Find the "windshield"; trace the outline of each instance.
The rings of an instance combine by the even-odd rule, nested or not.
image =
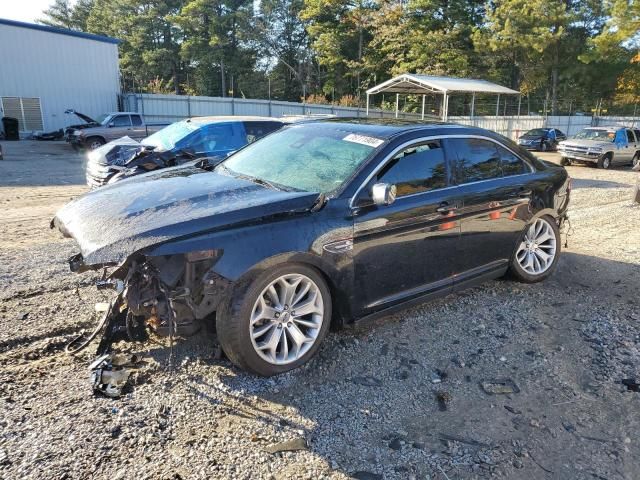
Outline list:
[[[232,174],[247,176],[291,189],[328,194],[334,191],[345,182],[374,150],[382,144],[383,140],[347,131],[347,126],[308,124],[288,128],[272,134],[246,147],[230,157],[219,166],[218,170],[227,170]]]
[[[608,141],[612,141],[615,137],[615,131],[592,129],[584,129],[576,134],[574,138],[579,139],[597,140]]]
[[[193,132],[198,129],[197,125],[188,121],[181,121],[172,124],[151,135],[142,141],[142,145],[150,146],[160,150],[170,150],[174,148],[177,142],[178,142]]]
[[[547,130],[545,129],[533,129],[527,132],[526,132],[524,136],[536,136],[536,137],[540,136],[544,136],[547,134]]]
[[[101,114],[101,115],[97,117],[96,122],[102,125],[106,125],[110,119],[111,119],[112,115],[105,114]]]

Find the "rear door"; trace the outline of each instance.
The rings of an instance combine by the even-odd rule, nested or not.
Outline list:
[[[452,185],[449,167],[440,140],[417,141],[398,152],[384,163],[356,200],[354,215],[354,260],[356,301],[361,312],[375,311],[431,292],[451,290],[452,285],[452,263],[460,231],[457,216],[458,199],[456,195],[457,189]],[[374,206],[370,198],[370,190],[374,183],[387,183],[397,186],[397,197],[395,202],[387,206]]]
[[[512,151],[488,138],[467,137],[450,139],[446,143],[447,148],[455,153],[454,179],[460,191],[461,199],[461,235],[455,269],[455,283],[464,283],[505,268],[513,252],[520,234],[524,229],[529,216],[529,202],[531,197],[533,177],[531,166]]]
[[[132,128],[132,135],[131,133],[132,138],[139,140],[144,138],[149,135],[147,135],[147,131],[143,121],[141,115],[137,114],[130,115]]]

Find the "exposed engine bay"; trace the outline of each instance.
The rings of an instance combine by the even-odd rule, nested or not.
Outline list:
[[[75,339],[67,348],[68,353],[74,353],[86,347],[94,338],[101,336],[96,354],[101,355],[109,351],[113,343],[121,340],[146,341],[150,332],[166,337],[189,336],[198,332],[204,323],[216,310],[229,282],[211,270],[218,256],[218,251],[209,250],[180,255],[149,257],[139,256],[118,267],[109,276],[105,267],[103,277],[97,284],[98,289],[113,289],[116,293],[106,309],[93,334],[79,344],[80,339]],[[71,265],[76,261],[75,257],[69,260]]]

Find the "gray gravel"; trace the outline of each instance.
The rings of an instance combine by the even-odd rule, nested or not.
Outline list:
[[[640,229],[640,208],[628,202],[635,174],[625,169],[604,171],[583,167],[568,167],[575,180],[571,213],[573,231],[555,274],[543,284],[525,285],[502,279],[386,318],[330,334],[318,357],[302,369],[271,379],[253,377],[216,358],[215,338],[209,331],[177,343],[173,368],[168,365],[168,348],[160,343],[118,345],[119,351],[140,353],[145,360],[133,374],[126,395],[117,400],[93,396],[88,380],[89,352],[70,358],[61,349],[78,330],[93,326],[93,304],[104,299],[93,287],[94,274],[70,275],[64,260],[74,252],[74,244],[47,230],[47,219],[67,198],[83,191],[81,175],[55,173],[82,168],[82,156],[65,154],[66,145],[4,144],[7,160],[0,163],[0,205],[4,205],[0,257],[0,477],[28,479],[94,478],[125,479],[222,479],[357,478],[361,479],[560,478],[639,479],[640,453],[638,439],[640,395],[620,382],[624,379],[640,380]],[[519,393],[489,395],[479,383],[498,379],[514,382]],[[36,154],[50,149],[63,153],[44,165]],[[293,446],[303,450],[268,453]],[[46,176],[51,182],[38,181],[43,168]]]

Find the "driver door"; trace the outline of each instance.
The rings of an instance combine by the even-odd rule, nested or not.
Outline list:
[[[449,166],[440,140],[429,140],[414,144],[402,150],[385,164],[374,177],[356,200],[356,210],[354,214],[354,278],[356,310],[363,314],[382,309],[433,292],[449,291],[452,287],[453,261],[460,233],[457,209],[460,203],[457,193],[457,188],[450,183]],[[377,206],[373,203],[369,192],[374,183],[386,183],[395,185],[397,189],[396,199],[391,205]]]

